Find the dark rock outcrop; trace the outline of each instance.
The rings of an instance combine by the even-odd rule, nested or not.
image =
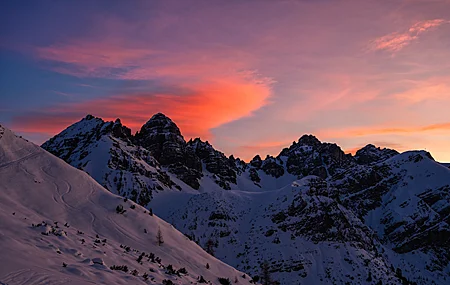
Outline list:
[[[286,168],[289,173],[302,177],[309,175],[315,175],[324,179],[337,173],[341,170],[345,169],[354,164],[354,159],[343,152],[340,147],[335,144],[326,143],[322,143],[315,137],[311,135],[304,135],[299,139],[297,143],[295,142],[288,148],[286,148],[280,153],[278,157],[287,157],[286,164]]]
[[[262,160],[260,156],[261,155],[257,155],[250,161],[250,165],[255,168],[260,169],[262,165]]]
[[[122,124],[119,118],[118,117],[112,126],[112,128],[111,132],[114,137],[126,140],[130,140],[132,138],[131,131],[132,130],[127,127],[122,125]]]
[[[364,147],[356,152],[355,157],[357,163],[362,164],[368,164],[380,162],[398,154],[399,154],[396,150],[385,148],[381,149],[380,147],[376,147],[371,144],[369,144]]]
[[[177,175],[178,178],[193,188],[198,189],[200,185],[198,181],[202,176],[202,165],[200,159],[190,147],[188,147],[178,127],[171,119],[160,113],[153,116],[141,129],[135,136],[136,143],[146,149],[159,161],[162,166],[168,167],[169,171]]]
[[[231,190],[230,183],[236,184],[237,170],[234,158],[227,158],[223,153],[216,150],[207,142],[203,142],[200,138],[193,139],[195,140],[190,140],[187,144],[192,151],[204,164],[207,171],[214,174],[216,179],[215,182],[223,188],[227,190]]]
[[[278,178],[284,175],[285,171],[284,172],[283,161],[279,158],[275,158],[272,156],[267,156],[263,163],[262,164],[261,169],[267,174],[272,176],[276,178]]]

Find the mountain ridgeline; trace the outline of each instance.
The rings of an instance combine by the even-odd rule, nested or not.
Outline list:
[[[324,179],[340,170],[359,164],[366,165],[391,157],[399,153],[395,150],[378,148],[372,145],[368,145],[357,152],[355,156],[345,154],[336,144],[322,143],[315,137],[311,135],[305,135],[295,142],[288,148],[283,149],[277,157],[267,156],[263,161],[258,154],[248,164],[232,155],[227,157],[207,142],[203,141],[199,138],[186,142],[180,130],[174,122],[163,114],[159,113],[153,116],[133,137],[130,129],[123,125],[119,118],[114,122],[106,122],[99,118],[89,115],[64,131],[43,144],[42,147],[73,165],[89,172],[88,164],[97,164],[90,155],[96,156],[101,153],[96,148],[109,147],[110,157],[108,163],[109,168],[122,170],[133,173],[138,172],[148,177],[158,177],[153,189],[146,189],[151,198],[151,190],[164,187],[181,189],[179,185],[168,177],[163,177],[165,172],[171,173],[190,187],[197,190],[200,188],[200,181],[203,176],[203,169],[214,175],[215,181],[222,189],[229,190],[237,183],[237,177],[248,169],[250,178],[258,187],[261,180],[258,173],[258,169],[277,179],[287,173],[301,177],[315,175]],[[122,189],[124,182],[119,176],[114,176],[114,189]],[[144,192],[142,187],[132,188],[133,195]],[[150,199],[145,199],[139,202],[145,206]],[[151,167],[148,169],[138,162],[144,162]],[[104,183],[110,175],[106,175]],[[105,184],[107,188],[111,185]]]
[[[338,145],[322,142],[312,135],[305,135],[277,155],[263,158],[257,155],[247,163],[233,156],[227,157],[208,143],[198,138],[186,142],[176,124],[161,113],[154,115],[135,135],[119,121],[109,122],[89,115],[43,144],[43,148],[90,175],[105,188],[114,193],[128,198],[145,207],[149,208],[219,259],[252,276],[258,275],[265,260],[273,277],[283,284],[448,284],[450,279],[450,169],[436,162],[428,152],[420,151],[399,152],[369,144],[352,155],[344,153]]]

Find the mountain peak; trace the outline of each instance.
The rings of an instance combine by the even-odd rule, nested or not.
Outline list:
[[[147,123],[153,121],[166,121],[170,122],[174,123],[173,122],[169,117],[164,114],[160,112],[159,112],[155,114],[148,120],[150,121],[147,121]]]
[[[301,145],[316,146],[321,144],[321,143],[314,135],[308,134],[304,134],[298,141],[298,143]]]
[[[85,118],[82,119],[87,120],[91,120],[96,118],[96,117],[90,114],[87,114]]]
[[[181,132],[177,125],[168,117],[162,113],[157,113],[150,118],[141,128],[140,133],[141,137],[152,133],[155,134],[171,134],[180,137],[184,142],[184,139],[181,134]]]
[[[367,144],[367,145],[360,149],[356,152],[355,157],[358,163],[363,164],[369,164],[375,162],[379,162],[387,159],[395,155],[399,154],[396,150],[385,148],[382,149],[372,144]]]

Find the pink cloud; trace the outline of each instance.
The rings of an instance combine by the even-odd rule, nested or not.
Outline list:
[[[434,19],[432,20],[427,20],[418,22],[413,25],[405,32],[396,32],[377,38],[369,43],[369,51],[383,50],[395,53],[401,50],[419,38],[419,35],[432,29],[438,27],[443,24],[450,22],[443,19]]]

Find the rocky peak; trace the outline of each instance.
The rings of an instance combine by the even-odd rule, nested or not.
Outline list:
[[[321,143],[315,136],[311,135],[304,135],[298,140],[298,144],[301,146],[303,145],[312,146],[319,146]]]
[[[89,114],[87,115],[86,116],[83,120],[91,120],[97,118],[93,116],[94,115]]]
[[[177,177],[195,189],[198,189],[200,185],[198,180],[201,176],[202,166],[200,159],[195,155],[195,151],[190,147],[188,147],[177,125],[168,117],[161,113],[157,113],[145,124],[142,127],[135,137],[136,144],[140,145],[148,150],[154,158],[158,160],[161,165],[168,167],[169,171],[177,175]]]
[[[356,152],[355,157],[356,161],[360,164],[368,164],[380,162],[398,154],[400,153],[395,150],[387,148],[382,149],[372,144],[369,144],[364,147]]]
[[[161,113],[157,113],[151,117],[151,119],[144,124],[141,129],[136,135],[136,137],[140,142],[144,146],[150,146],[156,144],[160,145],[166,141],[169,141],[177,144],[184,145],[185,142],[180,130],[176,124],[168,117]]]
[[[254,167],[259,169],[262,165],[262,160],[260,156],[261,155],[257,155],[250,161],[250,165]]]
[[[130,129],[122,124],[120,119],[118,117],[112,126],[112,128],[111,132],[114,137],[128,140],[132,137],[131,133],[131,129]]]
[[[142,126],[140,131],[135,136],[137,143],[149,150],[154,157],[163,165],[168,165],[184,161],[186,143],[177,125],[169,118],[163,114],[159,113],[153,116],[147,123]]]

